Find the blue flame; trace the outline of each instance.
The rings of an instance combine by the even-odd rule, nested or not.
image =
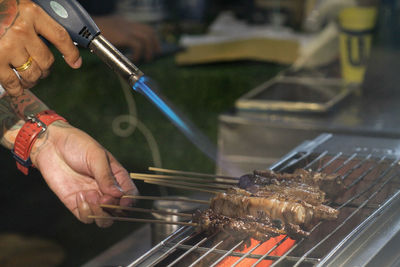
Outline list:
[[[178,113],[176,109],[158,92],[153,90],[156,88],[151,88],[150,83],[153,87],[152,81],[143,75],[135,84],[132,88],[136,91],[142,94],[165,114],[172,123],[180,129],[185,136],[201,151],[211,159],[215,162],[217,162],[217,150],[214,144],[212,144],[208,138],[192,123],[182,114]],[[241,173],[238,169],[227,161],[222,159],[218,163],[220,168],[224,170],[228,173],[232,175],[237,175]]]
[[[149,80],[147,77],[143,76],[135,84],[133,87],[134,90],[139,92],[143,94],[165,114],[176,126],[184,132],[184,134],[191,138],[193,137],[193,133],[188,126],[174,110],[172,110],[170,106],[158,95],[152,90],[148,84]]]

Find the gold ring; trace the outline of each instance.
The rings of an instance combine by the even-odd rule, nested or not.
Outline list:
[[[32,60],[33,61],[32,57],[30,56],[26,62],[22,65],[18,67],[15,68],[15,71],[16,69],[19,73],[20,72],[27,70],[32,64]]]

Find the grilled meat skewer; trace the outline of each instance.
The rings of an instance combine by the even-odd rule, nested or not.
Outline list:
[[[346,189],[341,176],[337,174],[328,174],[317,172],[308,171],[303,169],[296,169],[293,174],[285,173],[279,173],[269,170],[257,170],[252,174],[248,174],[241,177],[239,181],[239,187],[243,189],[249,189],[252,191],[256,191],[260,187],[271,185],[275,185],[287,187],[293,187],[297,188],[306,185],[317,188],[326,193],[326,199],[333,200],[337,197]]]
[[[192,221],[198,224],[198,231],[204,231],[211,234],[221,231],[225,232],[235,237],[235,239],[243,240],[251,238],[264,242],[273,237],[280,235],[288,235],[294,239],[298,239],[301,237],[305,237],[309,235],[309,233],[300,229],[300,228],[293,225],[286,225],[282,224],[278,221],[272,221],[267,217],[262,219],[249,215],[238,218],[233,218],[216,213],[213,209],[208,209],[204,211],[197,211],[194,213]]]
[[[337,218],[338,212],[337,210],[325,205],[313,205],[301,200],[288,196],[281,195],[277,193],[275,194],[271,193],[268,197],[258,197],[247,191],[239,188],[231,188],[225,193],[220,193],[211,199],[211,204],[210,206],[213,211],[219,214],[233,218],[241,218],[250,215],[258,219],[262,219],[266,217],[270,218],[272,220],[278,220],[285,224],[291,224],[298,225],[305,229],[311,229],[314,223],[320,220],[332,220]]]

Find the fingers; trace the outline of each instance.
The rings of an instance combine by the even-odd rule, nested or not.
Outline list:
[[[78,48],[74,45],[67,31],[60,25],[49,16],[41,9],[37,10],[40,14],[40,19],[35,20],[34,26],[37,33],[41,35],[49,41],[54,44],[57,49],[62,53],[67,64],[71,67],[75,69],[79,68],[82,63],[82,58],[80,57]]]
[[[133,39],[131,40],[130,41],[130,45],[133,53],[132,54],[132,60],[136,62],[137,62],[141,59],[144,48],[140,41],[138,41],[134,39]]]
[[[22,94],[23,90],[22,84],[21,84],[19,79],[16,74],[10,67],[6,67],[2,66],[0,70],[0,83],[9,94],[13,96],[17,96]]]
[[[101,197],[99,193],[95,191],[88,191],[82,192],[77,193],[76,198],[77,206],[80,220],[85,223],[91,223],[95,222],[98,227],[105,228],[110,226],[114,223],[111,219],[107,220],[108,219],[94,219],[89,217],[90,215],[106,217],[109,217],[109,214],[102,210],[100,206],[101,202]]]
[[[54,62],[54,57],[53,55],[47,46],[41,39],[34,35],[31,39],[31,43],[32,45],[26,47],[28,53],[33,59],[41,73],[41,76],[38,78],[44,78],[48,76],[50,72],[50,69]]]
[[[38,79],[42,76],[42,72],[35,60],[26,53],[25,59],[24,61],[18,60],[12,60],[11,64],[16,67],[18,75],[19,76],[21,85],[23,89],[29,89],[33,87],[37,82]],[[18,66],[25,66],[26,68],[27,69],[18,70]]]
[[[141,44],[141,50],[143,52],[143,56],[146,61],[148,61],[152,59],[154,55],[155,51],[155,47],[153,43],[151,38],[144,33],[142,32],[137,32],[134,34],[136,38]],[[134,54],[136,54],[136,52],[134,49]],[[139,52],[141,52],[140,51],[136,51]]]
[[[156,54],[160,52],[160,44],[158,39],[153,29],[145,25],[140,25],[138,24],[131,33],[131,38],[132,38],[131,42],[138,42],[142,48],[138,51],[134,50],[134,54],[135,60],[142,55],[146,61],[150,61]]]
[[[117,198],[121,197],[124,194],[122,189],[116,180],[111,169],[109,157],[107,151],[100,147],[96,147],[96,150],[91,152],[88,156],[88,162],[90,171],[92,174],[98,185],[100,190],[103,194],[107,194]]]
[[[129,174],[122,166],[113,156],[112,154],[108,152],[108,155],[110,162],[111,169],[113,173],[116,180],[122,189],[124,193],[124,195],[139,195],[139,193],[137,189],[129,175]],[[122,206],[133,206],[131,205],[135,202],[133,199],[127,198],[121,198],[118,203]]]

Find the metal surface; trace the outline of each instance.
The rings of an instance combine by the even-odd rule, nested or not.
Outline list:
[[[124,80],[128,82],[131,87],[143,76],[143,73],[125,56],[101,35],[98,35],[93,39],[89,45],[89,49],[99,57],[103,61],[115,72],[121,76]]]
[[[251,111],[259,111],[263,112],[268,111],[318,113],[324,113],[329,111],[347,97],[355,91],[358,87],[354,85],[346,85],[341,79],[325,78],[290,77],[280,75],[266,82],[255,88],[237,100],[235,104],[236,108],[240,110]]]
[[[400,138],[400,91],[398,86],[400,82],[400,50],[373,48],[359,96],[354,94],[348,97],[329,112],[318,114],[269,112],[251,112],[235,111],[222,113],[219,117],[218,149],[220,161],[239,166],[242,170],[247,171],[268,166],[277,161],[296,146],[305,140],[311,140],[326,132],[337,134],[392,138]],[[301,76],[322,78],[327,77],[336,77],[334,73],[340,73],[340,68],[326,68],[320,72],[292,73],[286,71],[285,76]],[[218,173],[223,173],[220,169]]]
[[[171,197],[171,200],[158,200],[154,201],[153,206],[154,210],[159,210],[172,212],[190,214],[202,206],[199,204],[187,202],[172,200],[178,197]],[[157,244],[163,240],[172,233],[176,231],[180,226],[176,225],[168,224],[151,224],[152,234],[152,243],[153,245]],[[187,220],[187,218],[174,215],[162,214],[158,214],[154,213],[153,215],[156,219],[163,220],[171,222],[178,222],[183,220]]]
[[[312,141],[306,142],[296,148],[271,167],[277,171],[290,172],[299,167],[330,173],[336,172],[341,174],[348,189],[336,202],[331,204],[341,211],[338,220],[329,222],[323,221],[314,226],[309,238],[300,240],[282,256],[277,256],[271,253],[284,242],[277,242],[274,248],[263,254],[242,253],[236,250],[245,241],[241,240],[234,241],[222,233],[214,236],[208,236],[203,233],[196,233],[193,227],[183,227],[129,266],[192,266],[201,262],[205,266],[216,266],[227,258],[234,255],[238,267],[243,260],[254,259],[253,263],[247,266],[255,266],[265,259],[274,260],[273,266],[310,266],[331,264],[331,266],[345,265],[358,266],[369,264],[379,261],[379,257],[383,257],[392,263],[399,261],[397,251],[389,256],[381,250],[397,241],[400,227],[400,212],[396,208],[400,202],[400,141],[392,139],[340,136],[334,136],[330,134],[324,134]]]

